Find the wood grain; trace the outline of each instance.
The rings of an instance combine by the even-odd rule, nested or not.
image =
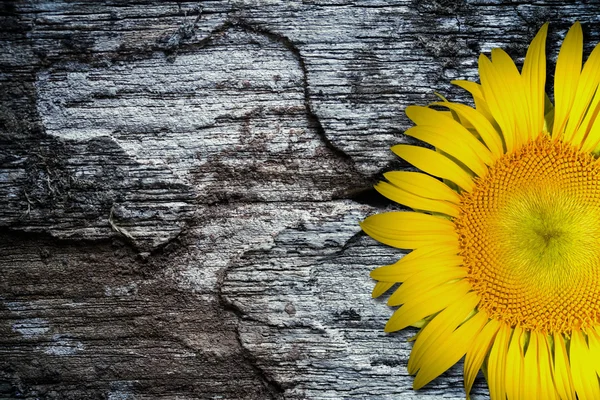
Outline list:
[[[414,330],[384,335],[383,326],[393,311],[381,300],[371,300],[369,271],[402,255],[362,235],[357,222],[375,212],[398,208],[370,189],[384,171],[409,167],[392,156],[389,146],[410,140],[401,134],[409,126],[403,108],[436,100],[435,90],[454,100],[469,101],[463,92],[448,83],[454,79],[477,79],[477,56],[499,46],[521,61],[536,30],[546,21],[551,21],[548,52],[555,59],[560,39],[575,19],[583,23],[588,49],[600,39],[598,2],[483,2],[460,0],[411,1],[119,1],[97,2],[73,1],[10,1],[0,4],[0,363],[0,398],[88,399],[255,399],[270,398],[311,399],[370,398],[418,399],[464,399],[460,363],[421,391],[414,392],[406,368]],[[481,378],[474,389],[476,399],[489,398]]]

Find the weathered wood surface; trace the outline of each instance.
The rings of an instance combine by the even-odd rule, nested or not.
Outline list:
[[[395,207],[369,189],[383,171],[407,166],[393,158],[388,146],[407,140],[400,133],[410,125],[401,111],[409,104],[433,101],[435,90],[453,99],[467,99],[448,83],[451,79],[475,79],[477,53],[502,45],[512,56],[523,57],[526,46],[543,21],[552,22],[548,49],[556,55],[557,41],[574,20],[582,21],[588,42],[598,41],[598,2],[480,2],[460,0],[411,1],[257,1],[154,2],[4,1],[0,11],[0,398],[113,399],[263,398],[316,399],[360,398],[431,399],[463,399],[460,364],[417,393],[405,369],[413,331],[384,335],[383,326],[393,310],[370,298],[370,269],[398,258],[402,253],[378,244],[361,234],[357,222],[370,214]],[[478,399],[488,398],[483,381],[474,390]]]

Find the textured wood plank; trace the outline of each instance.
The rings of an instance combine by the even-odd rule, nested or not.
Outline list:
[[[289,398],[368,398],[374,396],[381,398],[412,398],[417,395],[411,389],[411,378],[407,376],[406,367],[410,347],[406,340],[417,332],[410,330],[390,335],[381,331],[390,312],[384,301],[375,301],[369,296],[373,285],[367,274],[375,266],[394,262],[401,254],[378,245],[357,232],[354,222],[364,217],[370,210],[365,207],[357,209],[344,202],[334,207],[328,206],[311,218],[278,234],[273,247],[247,252],[227,273],[221,290],[225,298],[243,316],[240,328],[244,345],[252,349],[259,364],[275,374],[275,379],[283,385]],[[462,369],[455,368],[421,394],[422,398],[462,398]],[[474,392],[481,394],[486,392],[479,385]]]
[[[194,395],[230,398],[269,398],[272,389],[261,384],[260,374],[244,354],[238,342],[236,315],[225,312],[214,298],[191,294],[177,286],[162,270],[163,258],[144,259],[118,240],[93,243],[59,243],[47,237],[27,235],[2,234],[2,264],[0,324],[0,393],[2,398],[46,398],[69,399],[104,398],[134,398],[151,399]]]
[[[410,125],[401,111],[409,104],[433,101],[435,89],[451,99],[466,100],[464,93],[448,84],[451,79],[476,79],[477,54],[500,45],[519,58],[541,23],[551,21],[548,51],[556,53],[559,39],[575,19],[582,21],[589,45],[600,38],[596,25],[600,9],[597,3],[521,2],[336,0],[332,1],[254,1],[152,2],[12,1],[2,3],[0,35],[0,363],[0,397],[80,399],[231,398],[450,398],[464,398],[460,364],[417,393],[405,369],[413,331],[384,335],[383,326],[393,310],[369,297],[373,283],[367,275],[373,267],[396,260],[401,254],[361,235],[357,222],[373,212],[396,208],[369,189],[384,170],[408,167],[391,157],[390,145],[409,140],[400,133]],[[488,398],[484,382],[476,383],[475,398]]]

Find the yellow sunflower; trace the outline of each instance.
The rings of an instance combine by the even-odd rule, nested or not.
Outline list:
[[[399,306],[384,329],[389,332],[412,326],[420,327],[408,363],[409,374],[416,374],[414,389],[421,388],[464,357],[464,386],[468,397],[478,371],[483,369],[493,399],[600,399],[600,216],[600,116],[600,46],[595,47],[582,68],[583,37],[580,23],[575,23],[566,35],[557,59],[554,86],[554,105],[545,94],[547,24],[541,28],[528,49],[521,73],[504,50],[492,49],[491,59],[482,54],[479,59],[480,84],[466,81],[453,81],[473,96],[475,108],[445,100],[431,104],[434,108],[410,105],[405,112],[416,125],[404,133],[432,145],[436,150],[404,144],[392,147],[393,152],[423,172],[393,171],[385,174],[386,181],[375,185],[377,190],[390,199],[414,210],[383,213],[368,217],[362,224],[363,231],[384,244],[412,251],[394,264],[375,269],[370,276],[378,281],[372,294],[375,298],[392,288],[395,283],[402,283],[388,299],[389,306]]]

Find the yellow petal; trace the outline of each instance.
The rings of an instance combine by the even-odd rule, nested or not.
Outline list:
[[[524,399],[523,395],[524,391],[524,355],[522,339],[523,331],[521,327],[515,327],[510,342],[506,358],[506,393],[509,400],[514,399]]]
[[[410,249],[438,243],[457,242],[457,238],[453,223],[446,219],[426,214],[413,212],[389,212],[373,215],[367,218],[360,224],[364,232],[376,240],[394,247],[405,249]]]
[[[595,363],[595,368],[598,375],[600,376],[600,336],[595,329],[591,329],[587,332],[589,349],[590,349],[591,358]]]
[[[487,103],[494,118],[500,127],[503,135],[507,151],[510,152],[515,148],[516,141],[515,136],[515,123],[513,110],[508,105],[512,104],[512,100],[505,91],[507,85],[502,76],[496,69],[496,68],[488,58],[482,54],[479,58],[479,73],[483,92]]]
[[[591,359],[588,346],[582,331],[573,331],[571,335],[570,354],[572,380],[579,400],[595,400],[600,399],[600,389],[594,363]]]
[[[540,393],[539,398],[550,400],[558,400],[557,394],[554,383],[554,372],[550,347],[547,335],[535,331],[530,333],[537,336],[538,350],[538,358],[539,360],[537,369],[539,374],[540,384]]]
[[[493,159],[489,150],[474,136],[463,126],[452,118],[447,116],[443,112],[434,110],[428,107],[418,106],[408,106],[405,111],[407,116],[418,126],[426,126],[430,128],[429,130],[445,136],[447,138],[451,138],[459,142],[470,149],[482,163],[489,165],[493,164]],[[450,154],[453,153],[446,151]]]
[[[581,150],[585,152],[592,152],[599,146],[600,142],[600,119],[596,119],[592,125],[588,134],[586,138],[585,138],[581,147]]]
[[[455,235],[451,236],[438,234],[423,234],[416,236],[405,233],[406,234],[400,234],[392,233],[361,225],[364,232],[374,239],[389,246],[401,249],[416,249],[420,247],[427,246],[437,243],[447,241],[457,241],[458,239]]]
[[[445,218],[435,216],[418,212],[391,211],[372,215],[363,220],[363,224],[377,228],[404,231],[409,233],[428,232],[438,232],[445,233],[454,231],[455,227],[454,223]]]
[[[403,329],[412,324],[445,308],[456,301],[460,301],[471,288],[470,284],[463,280],[442,285],[437,287],[426,293],[421,293],[395,311],[385,327],[386,333]]]
[[[600,124],[596,124],[598,121],[598,115],[600,112],[600,91],[597,90],[591,102],[590,107],[573,140],[573,143],[577,143],[581,142],[581,150],[588,152],[594,149],[600,140],[599,134],[600,130]],[[595,132],[592,133],[594,126],[597,126]]]
[[[490,395],[492,400],[505,400],[506,396],[506,356],[508,349],[509,341],[512,330],[508,325],[502,323],[490,351],[487,368],[488,368],[488,380]]]
[[[477,175],[482,177],[487,171],[487,167],[474,151],[470,147],[466,146],[463,138],[459,135],[450,135],[447,133],[440,133],[435,127],[427,125],[418,125],[405,131],[406,135],[411,136],[428,143],[435,147],[452,156],[461,162]],[[473,137],[465,128],[466,135]]]
[[[575,400],[575,391],[573,383],[570,364],[565,344],[565,340],[561,334],[555,332],[554,337],[554,377],[557,391],[561,399],[568,400]]]
[[[419,389],[434,379],[453,365],[464,356],[467,350],[471,345],[473,340],[477,335],[488,320],[487,315],[482,313],[476,313],[474,316],[459,327],[444,341],[438,341],[435,348],[426,355],[428,361],[424,362],[415,379],[413,385],[414,389]]]
[[[422,362],[430,362],[426,358],[427,353],[439,345],[438,341],[446,341],[450,334],[473,312],[475,307],[480,299],[474,292],[470,292],[459,302],[454,303],[434,317],[422,330],[419,334],[411,352],[408,364],[408,372],[414,375],[421,366]]]
[[[522,71],[525,95],[529,106],[529,115],[530,121],[531,137],[535,138],[544,129],[544,110],[545,94],[546,70],[546,63],[545,46],[547,34],[548,23],[545,23],[538,32],[528,48]]]
[[[554,118],[554,107],[549,98],[547,94],[546,94],[544,113],[544,125],[543,132],[547,133],[551,132],[551,127],[553,126]]]
[[[380,296],[389,290],[393,286],[394,286],[395,282],[377,282],[372,292],[372,298],[376,298]]]
[[[430,265],[436,265],[441,262],[446,263],[449,258],[456,257],[455,261],[462,264],[462,258],[458,258],[457,254],[459,252],[458,243],[436,243],[429,246],[419,248],[402,257],[396,263],[378,268],[374,270],[370,274],[372,278],[380,281],[395,282],[404,282],[409,276],[426,268]]]
[[[451,83],[462,88],[470,93],[474,97],[478,97],[482,99],[484,98],[483,92],[480,85],[475,82],[473,82],[465,80],[452,80]]]
[[[397,145],[392,147],[392,151],[397,155],[416,167],[421,170],[432,175],[451,181],[466,191],[470,191],[474,184],[471,176],[459,166],[448,158],[434,151],[421,147],[406,145]]]
[[[493,341],[500,327],[500,323],[496,320],[489,320],[486,326],[482,330],[475,340],[473,344],[467,352],[464,364],[464,384],[467,397],[469,399],[469,394],[475,379],[481,367],[486,356],[490,350]]]
[[[389,298],[387,304],[390,306],[398,306],[407,303],[413,298],[421,293],[429,291],[436,287],[457,279],[465,278],[467,272],[466,268],[454,266],[442,265],[436,268],[430,267],[416,273],[408,278]]]
[[[437,102],[432,104],[434,105],[446,107],[454,111],[462,118],[469,122],[481,137],[491,152],[494,158],[500,157],[504,152],[501,136],[484,115],[477,110],[463,104],[446,102]]]
[[[457,267],[461,265],[463,261],[462,257],[455,254],[442,254],[430,256],[410,259],[406,262],[405,257],[398,262],[394,264],[377,268],[371,272],[370,276],[374,279],[381,281],[392,282],[404,282],[413,275],[429,269],[438,270],[443,267],[447,268],[452,267]],[[414,253],[421,249],[416,249]]]
[[[561,47],[556,65],[554,89],[555,95],[555,111],[554,122],[552,132],[553,137],[561,138],[566,125],[576,92],[582,65],[583,43],[583,36],[580,23],[576,22],[570,29],[565,38]]]
[[[600,81],[600,46],[596,46],[585,63],[578,82],[577,88],[565,131],[565,136],[566,140],[570,140],[574,145],[578,146],[583,139],[584,131],[577,131],[589,108],[592,113],[595,111],[595,106],[590,109],[590,104]],[[579,132],[578,136],[575,132]]]
[[[483,92],[480,85],[474,82],[463,80],[454,80],[450,83],[462,88],[467,91],[472,95],[475,105],[476,110],[484,116],[491,124],[497,123],[492,115],[488,105],[484,98]]]
[[[460,204],[460,196],[453,190],[445,184],[432,176],[417,172],[403,171],[393,171],[384,173],[384,177],[392,184],[404,190],[422,197],[439,200],[444,200],[456,204]]]
[[[412,327],[418,328],[420,329],[424,327],[430,319],[429,317],[422,319],[410,325]],[[418,332],[417,334],[407,339],[408,342],[412,342],[415,341],[418,336]]]
[[[386,182],[380,182],[375,185],[375,189],[384,196],[396,202],[417,210],[431,211],[432,212],[445,214],[456,218],[459,214],[459,209],[457,205],[441,200],[437,200],[425,198],[419,196],[404,190]]]
[[[529,107],[525,93],[524,82],[513,61],[505,51],[496,47],[491,53],[492,62],[498,75],[505,85],[503,91],[504,100],[511,99],[504,104],[505,113],[512,113],[511,119],[514,123],[514,131],[515,145],[520,146],[531,138],[531,131],[529,115]]]
[[[527,349],[524,359],[523,384],[523,388],[524,398],[531,399],[536,399],[540,398],[538,393],[540,384],[539,383],[539,376],[541,372],[541,366],[539,365],[538,342],[538,337],[535,332],[531,332]],[[547,397],[543,398],[547,400]]]

